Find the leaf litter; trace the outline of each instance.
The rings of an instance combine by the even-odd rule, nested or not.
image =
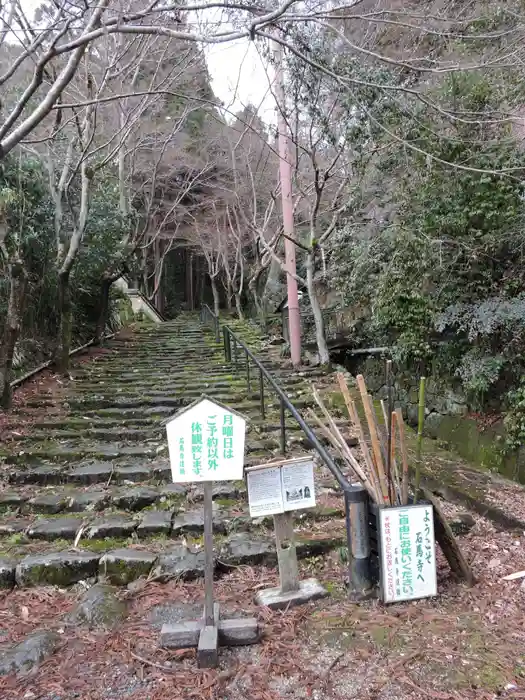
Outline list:
[[[26,677],[0,677],[0,697],[16,700],[190,700],[197,697],[206,700],[335,700],[344,699],[367,700],[492,700],[496,698],[525,698],[525,630],[523,624],[525,593],[522,580],[503,580],[506,575],[525,568],[525,533],[498,531],[486,520],[476,515],[476,526],[459,541],[477,576],[477,585],[470,589],[454,580],[442,556],[438,553],[439,597],[385,607],[376,600],[357,605],[349,601],[342,583],[346,571],[336,552],[301,562],[301,576],[317,576],[330,589],[330,598],[281,612],[257,607],[252,600],[258,589],[278,584],[277,571],[259,566],[238,566],[215,583],[215,594],[224,611],[257,616],[264,634],[259,645],[221,650],[219,669],[198,670],[194,650],[160,650],[158,625],[152,625],[152,613],[158,606],[201,603],[203,591],[202,581],[144,582],[119,592],[129,603],[129,616],[116,630],[106,631],[63,626],[63,619],[80,593],[80,587],[68,590],[54,588],[13,591],[0,595],[0,650],[21,640],[28,632],[43,628],[59,630],[64,641],[57,652]]]

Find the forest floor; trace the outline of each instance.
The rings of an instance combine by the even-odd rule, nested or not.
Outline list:
[[[328,588],[331,595],[322,601],[280,612],[259,608],[252,602],[257,589],[277,584],[276,570],[259,567],[239,567],[216,582],[215,597],[227,612],[243,611],[259,618],[263,632],[259,645],[221,650],[218,670],[197,670],[194,650],[176,652],[159,649],[160,620],[181,618],[201,603],[203,592],[202,581],[161,583],[138,581],[118,593],[128,604],[128,617],[113,631],[64,626],[63,619],[80,595],[80,588],[15,589],[0,595],[0,626],[2,642],[16,642],[35,629],[58,630],[62,641],[59,649],[34,672],[24,677],[7,676],[0,680],[0,698],[16,700],[174,700],[196,698],[215,700],[295,700],[306,699],[412,700],[430,697],[437,700],[490,700],[494,698],[525,698],[525,627],[522,620],[525,607],[525,579],[503,581],[505,575],[525,569],[525,533],[499,531],[477,515],[475,527],[459,541],[478,579],[472,589],[454,581],[440,552],[438,562],[438,598],[385,606],[375,600],[357,606],[348,600],[343,584],[344,568],[336,551],[326,558],[315,558],[301,562],[301,576],[317,576]]]
[[[161,623],[199,616],[203,600],[203,581],[172,580],[168,583],[139,579],[115,592],[126,604],[127,615],[112,629],[67,624],[66,618],[86,590],[81,583],[68,588],[47,587],[14,589],[0,592],[0,647],[9,648],[39,629],[57,633],[59,642],[53,654],[25,675],[0,675],[0,700],[233,700],[424,700],[491,700],[497,698],[525,698],[525,577],[506,582],[502,577],[525,569],[525,531],[496,529],[492,522],[474,513],[475,526],[466,534],[457,539],[478,580],[471,589],[454,580],[442,555],[438,552],[438,597],[387,606],[375,600],[359,604],[351,603],[343,583],[346,571],[338,550],[299,562],[302,578],[316,576],[331,594],[321,601],[276,613],[253,603],[258,590],[278,584],[276,569],[259,566],[232,567],[215,582],[215,596],[225,614],[242,613],[257,617],[263,634],[258,645],[221,649],[218,670],[198,670],[194,650],[177,652],[160,649],[159,642]],[[53,400],[45,408],[16,413],[17,430],[28,436],[38,415],[65,411],[69,384],[45,372],[15,393],[16,408],[21,409],[42,391],[52,392]],[[525,491],[517,485],[498,486],[498,505],[510,513],[525,513]],[[13,438],[13,422],[0,420],[0,439]],[[441,501],[448,518],[466,510]],[[326,520],[318,526],[328,529]],[[26,423],[17,420],[25,414]]]

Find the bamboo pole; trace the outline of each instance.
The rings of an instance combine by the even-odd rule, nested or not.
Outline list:
[[[377,469],[382,497],[384,503],[389,505],[388,491],[383,462],[381,445],[379,440],[373,406],[370,395],[368,395],[365,381],[362,375],[358,375],[356,378],[361,396],[370,433],[373,453]]]
[[[345,378],[342,373],[338,373],[337,377],[346,405],[350,419],[358,433],[358,439],[361,451],[370,475],[376,493],[375,500],[379,504],[382,500],[382,496],[378,476],[374,462],[368,446],[361,421],[358,414],[354,400],[351,398]]]
[[[323,434],[332,445],[339,453],[340,457],[349,465],[368,492],[371,497],[375,500],[378,497],[372,485],[363,471],[357,460],[350,451],[350,448],[344,449],[335,435],[333,434],[312,409],[308,409],[308,414],[317,424]]]
[[[421,474],[421,462],[422,442],[424,421],[425,403],[425,384],[426,378],[421,376],[420,382],[418,414],[418,428],[416,448],[416,468],[414,490],[414,504],[416,504],[418,499]]]
[[[395,412],[397,425],[398,429],[403,468],[402,471],[401,504],[406,506],[408,503],[409,468],[408,459],[408,454],[406,444],[405,426],[401,409],[399,407]]]

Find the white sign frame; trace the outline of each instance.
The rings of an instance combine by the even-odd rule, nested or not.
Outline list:
[[[240,413],[204,395],[166,421],[166,430],[173,483],[200,483],[208,481],[229,481],[242,480],[244,475],[244,456],[247,419]]]
[[[246,478],[250,516],[257,517],[276,515],[297,510],[315,507],[314,461],[312,457],[308,456],[286,460],[283,460],[246,468]],[[273,490],[272,494],[265,496],[265,489]]]
[[[379,548],[381,597],[384,603],[391,603],[437,596],[437,579],[435,541],[433,518],[433,507],[430,503],[413,505],[379,508],[377,521]],[[415,537],[410,539],[411,532],[415,532]]]

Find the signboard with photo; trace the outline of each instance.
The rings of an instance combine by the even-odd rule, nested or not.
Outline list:
[[[433,509],[431,505],[421,504],[422,505],[382,508],[379,512],[382,599],[386,603],[423,598],[437,595],[435,543],[433,523]]]
[[[315,506],[314,465],[311,457],[295,459],[271,463],[246,469],[250,515],[255,518],[264,515],[272,515]]]

